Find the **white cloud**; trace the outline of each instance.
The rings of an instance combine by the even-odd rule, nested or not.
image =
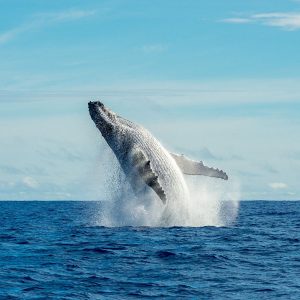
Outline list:
[[[269,183],[269,186],[273,189],[277,190],[278,189],[285,189],[289,186],[285,183],[281,182],[272,182],[274,183]]]
[[[222,22],[229,23],[233,23],[240,24],[247,23],[251,22],[251,20],[247,18],[227,18],[221,21],[224,21]]]
[[[263,14],[257,14],[252,16],[252,18],[257,20],[261,22],[265,25],[283,28],[283,29],[292,30],[300,29],[300,13],[267,13]]]
[[[22,182],[25,186],[29,188],[34,189],[38,188],[39,184],[34,178],[27,176],[22,178]]]
[[[7,31],[3,33],[0,34],[0,44],[4,44],[4,43],[8,42],[24,32],[28,31],[33,28],[36,27],[32,21],[31,23],[25,24],[21,26],[15,28]]]
[[[296,30],[300,29],[300,12],[274,12],[272,13],[262,13],[254,14],[244,18],[227,18],[222,20],[223,22],[236,24],[249,23],[254,23],[261,24],[266,26],[277,27],[287,30]]]
[[[47,19],[45,20],[49,22],[53,22],[70,21],[80,19],[90,16],[94,15],[97,12],[94,10],[69,10],[71,11],[67,11],[52,13],[48,13],[38,14],[37,17],[40,18]]]
[[[4,44],[15,38],[19,35],[25,32],[28,32],[34,29],[40,28],[43,26],[51,25],[56,23],[63,22],[71,21],[81,19],[90,16],[94,15],[97,11],[89,10],[69,10],[71,11],[66,11],[54,13],[44,13],[35,15],[33,19],[30,21],[15,28],[9,30],[0,34],[0,44]]]
[[[142,47],[142,51],[147,54],[154,53],[159,53],[163,52],[167,50],[167,47],[165,45],[161,44],[148,44],[150,45],[145,45]]]

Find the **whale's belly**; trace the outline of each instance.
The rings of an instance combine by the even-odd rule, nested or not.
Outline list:
[[[143,129],[135,130],[135,131],[132,137],[134,145],[142,150],[150,161],[152,169],[158,177],[159,182],[166,195],[168,202],[177,202],[177,200],[184,201],[188,198],[188,190],[182,173],[175,161],[166,149],[161,145],[159,141],[152,136],[150,132],[142,128]]]

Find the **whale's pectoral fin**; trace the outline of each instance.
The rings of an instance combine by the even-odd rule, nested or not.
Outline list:
[[[210,168],[204,165],[202,161],[197,161],[191,160],[182,155],[179,155],[171,153],[172,157],[173,157],[183,173],[183,174],[190,175],[202,175],[212,177],[220,178],[225,180],[229,180],[227,174],[223,171],[218,169]]]
[[[133,164],[138,173],[144,182],[151,188],[152,188],[162,201],[165,205],[166,201],[166,197],[165,193],[158,180],[158,177],[152,169],[150,160],[148,160],[143,151],[138,149],[134,151],[133,158]]]

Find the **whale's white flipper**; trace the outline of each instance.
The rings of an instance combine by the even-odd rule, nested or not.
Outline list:
[[[150,160],[148,160],[144,152],[140,149],[134,149],[134,152],[132,156],[132,163],[134,168],[144,182],[146,184],[151,188],[152,188],[162,201],[165,205],[166,201],[166,195],[158,180],[158,176],[152,169]]]
[[[173,154],[175,153],[170,153],[180,168],[183,174],[190,175],[202,175],[212,177],[220,178],[225,180],[229,180],[227,174],[223,171],[218,169],[210,168],[204,165],[202,161],[195,161],[187,158],[183,155]]]

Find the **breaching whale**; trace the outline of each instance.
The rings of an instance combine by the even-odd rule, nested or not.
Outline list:
[[[150,191],[154,191],[164,204],[173,199],[188,199],[188,189],[183,174],[192,175],[202,175],[219,178],[227,180],[228,176],[224,171],[205,166],[202,161],[198,161],[191,160],[182,155],[169,153],[153,135],[147,130],[141,126],[119,116],[107,108],[99,101],[96,101],[88,103],[90,116],[115,155],[131,186],[136,195]]]

